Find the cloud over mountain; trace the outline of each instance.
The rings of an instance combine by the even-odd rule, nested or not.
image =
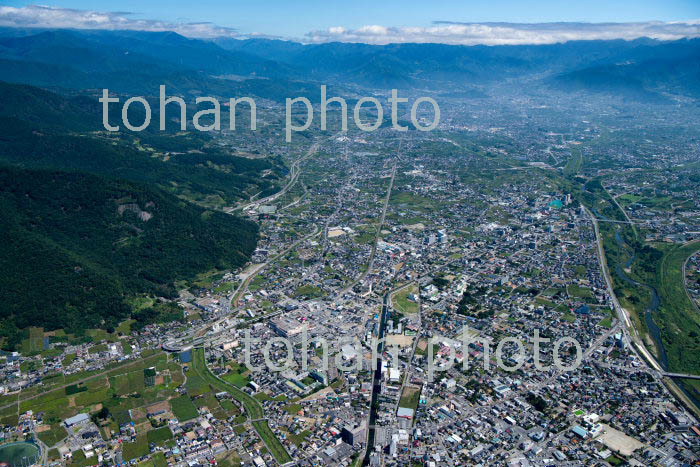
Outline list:
[[[681,22],[595,23],[532,23],[528,24],[508,23],[466,23],[439,21],[428,27],[389,27],[378,25],[370,25],[355,29],[347,29],[343,27],[333,27],[323,30],[310,32],[304,37],[305,42],[319,43],[336,41],[341,42],[354,42],[376,44],[401,43],[439,43],[465,45],[483,44],[489,45],[549,44],[574,40],[598,40],[621,39],[630,40],[645,37],[662,40],[673,40],[692,37],[700,37],[700,20]]]
[[[469,23],[438,21],[427,27],[394,27],[378,25],[368,25],[353,29],[340,26],[309,32],[300,40],[307,43],[342,42],[353,42],[373,44],[404,43],[436,43],[470,45],[481,44],[491,45],[546,44],[576,40],[634,39],[644,37],[662,40],[675,40],[683,38],[700,37],[700,19],[690,21],[668,22],[655,21],[628,23]],[[129,12],[104,12],[33,5],[25,7],[0,6],[0,27],[92,29],[114,30],[174,31],[185,36],[199,38],[230,37],[273,37],[260,34],[241,34],[235,29],[207,22],[181,23],[136,18]]]
[[[133,18],[131,13],[125,12],[103,12],[32,5],[33,6],[19,7],[0,6],[0,26],[5,27],[38,28],[92,29],[107,30],[173,31],[188,37],[206,38],[221,37],[234,37],[238,35],[235,29],[219,26],[208,22],[186,23],[177,23],[155,20]]]

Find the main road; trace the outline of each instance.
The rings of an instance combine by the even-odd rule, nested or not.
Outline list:
[[[367,267],[360,275],[357,279],[341,290],[338,294],[341,297],[350,290],[357,284],[364,280],[365,278],[370,272],[373,267],[376,254],[377,246],[379,240],[381,236],[381,231],[385,222],[386,215],[394,184],[395,177],[397,166],[396,162],[393,164],[390,181],[385,197],[381,215],[377,227],[375,238],[371,250],[368,262]]]
[[[380,323],[378,335],[377,351],[377,358],[374,363],[376,366],[374,373],[368,422],[367,440],[366,445],[363,465],[368,465],[376,434],[376,421],[378,413],[378,397],[381,391],[382,370],[382,362],[384,347],[384,338],[388,313],[390,305],[390,298],[393,291],[389,291],[384,295],[380,319]]]

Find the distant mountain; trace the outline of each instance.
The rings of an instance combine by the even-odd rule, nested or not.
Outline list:
[[[293,57],[307,47],[301,43],[285,40],[263,39],[248,39],[244,40],[229,38],[217,38],[212,41],[222,48],[227,50],[243,52],[269,60],[289,64],[293,64]]]
[[[458,46],[439,44],[393,44],[382,46],[362,44],[334,43],[302,45],[293,42],[255,39],[245,40],[228,39],[216,42],[222,47],[277,61],[302,71],[306,77],[318,80],[344,80],[349,83],[373,87],[390,87],[449,88],[451,92],[460,92],[459,87],[497,82],[509,78],[521,79],[535,77],[545,84],[567,90],[573,89],[599,92],[609,86],[608,91],[618,93],[623,85],[631,95],[644,99],[664,99],[645,87],[670,85],[671,90],[682,93],[693,93],[697,80],[693,70],[700,61],[700,39],[665,42],[648,39],[597,41],[574,41],[558,44],[510,46]],[[628,84],[624,72],[612,71],[616,66],[628,63],[644,64],[630,68]],[[635,82],[634,74],[639,72],[648,76],[641,85]],[[586,86],[585,69],[591,69],[591,87]],[[659,70],[659,61],[667,61],[668,71]],[[650,70],[643,69],[647,64],[652,65]],[[604,80],[602,74],[609,75]]]
[[[631,75],[622,67],[610,65],[610,66],[593,67],[566,73],[554,77],[548,82],[553,89],[569,92],[578,92],[582,91],[608,94],[624,98],[631,101],[662,104],[670,103],[670,100],[659,93],[648,89],[638,77]]]
[[[0,209],[4,215],[0,230],[0,335],[6,338],[5,347],[12,347],[19,340],[19,329],[30,325],[75,330],[97,327],[108,328],[129,316],[130,310],[125,301],[128,297],[142,293],[170,297],[175,297],[174,280],[192,278],[195,274],[214,268],[231,268],[244,265],[255,247],[258,232],[255,224],[226,214],[204,210],[161,191],[144,185],[85,174],[0,167]]]
[[[381,89],[412,88],[446,92],[468,92],[473,86],[489,85],[509,80],[527,80],[529,86],[538,83],[555,89],[597,92],[609,85],[609,92],[619,93],[625,73],[604,69],[628,63],[644,63],[664,60],[691,67],[700,60],[700,40],[658,41],[648,39],[599,41],[572,41],[560,44],[508,46],[460,46],[440,44],[403,44],[375,45],[348,43],[302,44],[283,40],[221,38],[210,41],[189,39],[172,32],[56,30],[40,31],[16,30],[1,29],[0,34],[0,69],[4,80],[41,86],[74,89],[109,88],[117,92],[153,96],[162,83],[174,92],[190,96],[205,94],[223,96],[248,95],[283,101],[287,97],[303,95],[317,100],[319,83],[344,87]],[[632,76],[628,86],[632,95],[647,99],[656,93],[652,90],[643,90],[650,85],[673,85],[674,75],[662,73],[638,85]],[[667,87],[673,92],[692,93],[692,82],[687,85]],[[595,75],[590,88],[581,72],[587,69]],[[610,75],[606,81],[600,73]],[[568,79],[566,73],[577,73]]]
[[[640,61],[628,61],[623,63],[595,66],[560,74],[552,78],[549,82],[553,87],[568,91],[583,91],[613,94],[634,100],[655,103],[667,103],[672,102],[662,94],[669,93],[678,94],[700,98],[700,54],[681,57],[670,57],[666,56]]]
[[[239,47],[252,54],[256,53],[256,48],[261,47],[266,57],[282,61],[288,65],[302,71],[305,76],[318,80],[329,80],[379,88],[394,87],[405,88],[425,85],[420,81],[433,80],[432,87],[440,86],[440,82],[468,81],[481,82],[493,79],[493,70],[497,69],[502,72],[514,65],[523,65],[516,60],[496,56],[484,55],[481,49],[437,44],[396,44],[384,46],[378,46],[363,44],[331,43],[296,47],[285,46],[276,48],[271,46],[269,42],[252,42]]]
[[[211,42],[186,38],[173,32],[114,31],[78,31],[56,30],[41,32],[35,35],[19,37],[0,37],[0,52],[4,58],[9,59],[66,65],[84,72],[107,72],[133,70],[147,71],[151,73],[169,71],[197,71],[213,74],[228,74],[274,76],[288,73],[283,65],[244,52],[224,50]]]
[[[225,50],[208,41],[189,39],[172,32],[157,33],[137,31],[73,31],[59,30],[11,36],[5,28],[5,36],[0,35],[0,69],[3,81],[46,87],[80,90],[108,88],[119,93],[135,95],[157,95],[160,83],[166,85],[170,92],[192,97],[204,94],[218,96],[255,96],[280,101],[291,95],[310,95],[307,84],[298,82],[296,71],[286,65],[243,52]],[[318,94],[317,86],[314,95]]]

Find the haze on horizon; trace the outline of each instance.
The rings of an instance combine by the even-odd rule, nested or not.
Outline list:
[[[583,5],[565,5],[547,0],[538,1],[535,5],[506,0],[495,3],[442,1],[435,5],[407,4],[391,1],[378,5],[363,1],[351,5],[311,1],[301,6],[274,1],[264,6],[245,1],[235,3],[205,0],[193,8],[191,3],[154,1],[146,4],[129,1],[110,2],[97,8],[90,1],[68,0],[39,6],[25,1],[11,1],[0,7],[0,27],[164,31],[174,31],[188,37],[201,38],[227,37],[242,38],[255,37],[289,39],[306,43],[347,42],[378,44],[415,42],[471,45],[544,44],[580,40],[636,39],[642,37],[664,40],[700,37],[700,6],[696,2],[677,0],[661,4],[651,1],[635,2],[627,0],[612,2],[593,1]]]

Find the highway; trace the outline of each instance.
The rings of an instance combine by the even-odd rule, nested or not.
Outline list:
[[[602,242],[602,238],[600,234],[598,220],[594,215],[587,207],[583,206],[593,223],[597,247],[597,252],[600,264],[605,280],[608,293],[612,301],[619,320],[625,324],[626,336],[629,332],[634,331],[628,315],[626,311],[621,306],[614,292],[611,280]]]
[[[318,150],[320,146],[320,142],[315,142],[310,147],[305,154],[294,161],[290,168],[290,179],[286,185],[279,191],[269,196],[262,199],[250,202],[247,204],[238,206],[232,210],[232,212],[240,210],[248,210],[274,201],[278,198],[283,195],[296,184],[302,171],[301,172],[300,164],[315,154]]]

